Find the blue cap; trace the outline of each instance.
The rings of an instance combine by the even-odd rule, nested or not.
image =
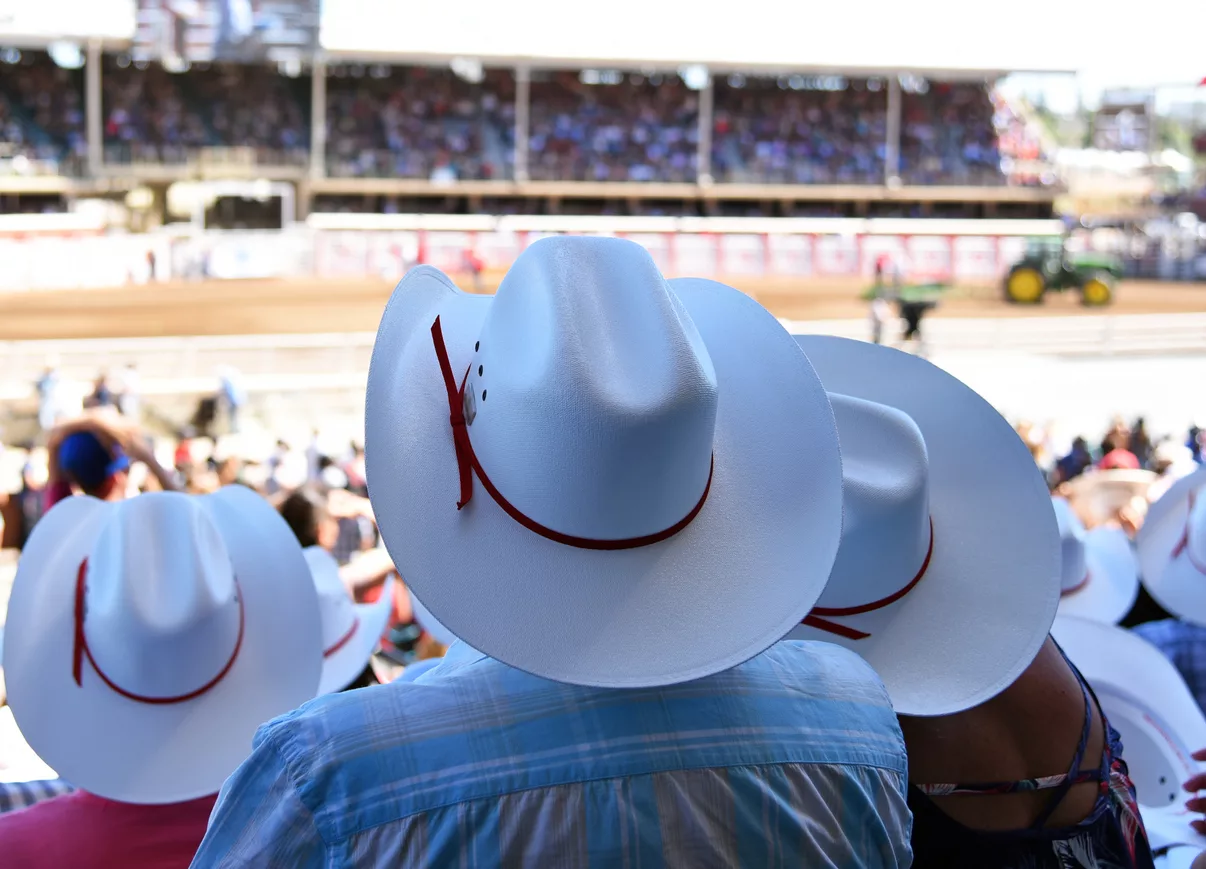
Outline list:
[[[83,431],[72,434],[64,439],[59,448],[58,456],[59,466],[72,482],[86,490],[96,489],[113,474],[129,468],[129,459],[119,445],[108,451],[92,432]]]

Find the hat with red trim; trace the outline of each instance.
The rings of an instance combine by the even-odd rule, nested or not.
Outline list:
[[[1126,752],[1124,757],[1153,849],[1177,842],[1188,843],[1202,841],[1188,823],[1199,815],[1186,811],[1181,783],[1204,768],[1191,754],[1206,745],[1206,719],[1176,667],[1158,648],[1133,632],[1111,625],[1060,614],[1050,632],[1092,688],[1104,716],[1118,732]]]
[[[537,240],[518,257],[494,297],[462,293],[437,269],[419,266],[400,281],[385,311],[374,346],[366,394],[366,467],[370,497],[385,544],[410,589],[440,623],[476,650],[538,676],[569,683],[615,687],[664,685],[698,678],[738,665],[781,639],[809,610],[825,585],[841,536],[841,463],[832,409],[806,356],[772,315],[739,290],[706,279],[665,280],[645,248],[623,239],[561,236]]]
[[[1164,609],[1181,619],[1200,625],[1206,625],[1206,490],[1206,467],[1179,479],[1150,507],[1136,538],[1136,543],[1143,583],[1150,594]]]
[[[413,592],[408,589],[408,595],[414,620],[432,639],[444,646],[451,646],[458,638],[439,622],[415,596]]]
[[[981,397],[957,379],[921,358],[886,347],[837,337],[799,335],[798,339],[828,391],[837,420],[843,458],[845,513],[842,543],[829,582],[817,605],[789,638],[834,642],[856,651],[880,673],[898,714],[948,715],[983,703],[1011,684],[1031,663],[1044,642],[1060,597],[1060,542],[1047,488],[1028,450],[1013,428]]]
[[[256,728],[314,697],[322,666],[320,612],[306,562],[292,532],[267,502],[245,487],[230,486],[206,497],[156,492],[114,504],[83,496],[60,502],[38,523],[23,552],[10,599],[4,643],[5,678],[14,718],[31,747],[66,780],[87,791],[121,802],[159,804],[211,795],[248,755]]]
[[[368,663],[384,631],[393,608],[393,577],[387,577],[378,599],[372,603],[358,604],[353,601],[340,575],[338,561],[328,552],[317,545],[303,550],[317,593],[322,625],[322,675],[316,694],[321,695],[341,690],[354,681]]]
[[[1103,525],[1088,531],[1065,499],[1056,496],[1052,500],[1061,538],[1061,593],[1058,614],[1083,617],[1115,625],[1129,612],[1137,597],[1139,585],[1138,563],[1127,534],[1122,528]]]

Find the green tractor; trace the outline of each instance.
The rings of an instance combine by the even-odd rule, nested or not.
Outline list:
[[[1082,304],[1095,307],[1108,305],[1112,302],[1116,283],[1123,275],[1123,267],[1119,258],[1106,254],[1091,252],[1069,254],[1065,238],[1060,237],[1042,237],[1029,239],[1027,250],[1022,259],[1011,267],[1004,283],[1005,301],[1016,304],[1040,304],[1048,291],[1079,290]]]

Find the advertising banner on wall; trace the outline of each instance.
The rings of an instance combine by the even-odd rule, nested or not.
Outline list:
[[[709,234],[691,233],[683,233],[673,237],[675,255],[673,276],[696,277],[709,277],[718,274],[718,237]]]
[[[858,274],[860,269],[858,256],[859,240],[856,236],[836,235],[822,235],[815,238],[814,249],[815,256],[814,263],[816,274],[830,276],[852,276]]]
[[[726,275],[741,276],[763,276],[767,270],[765,236],[750,234],[726,234],[719,237],[720,255],[719,270]]]
[[[998,275],[997,256],[997,240],[990,237],[967,236],[954,238],[952,243],[953,249],[953,269],[956,279],[961,280],[977,281],[990,280]]]
[[[807,276],[813,273],[812,254],[812,237],[803,235],[770,234],[768,238],[768,271],[772,274],[787,276]]]
[[[628,233],[624,237],[645,247],[663,274],[670,274],[673,270],[671,244],[672,236],[667,233]]]
[[[942,236],[912,236],[907,239],[905,246],[909,255],[910,279],[917,281],[933,280],[938,281],[945,281],[950,279],[952,272],[951,238]]]

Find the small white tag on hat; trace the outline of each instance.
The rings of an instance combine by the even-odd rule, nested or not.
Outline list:
[[[473,382],[468,382],[464,391],[463,408],[464,415],[467,425],[472,425],[476,415],[475,391]]]

